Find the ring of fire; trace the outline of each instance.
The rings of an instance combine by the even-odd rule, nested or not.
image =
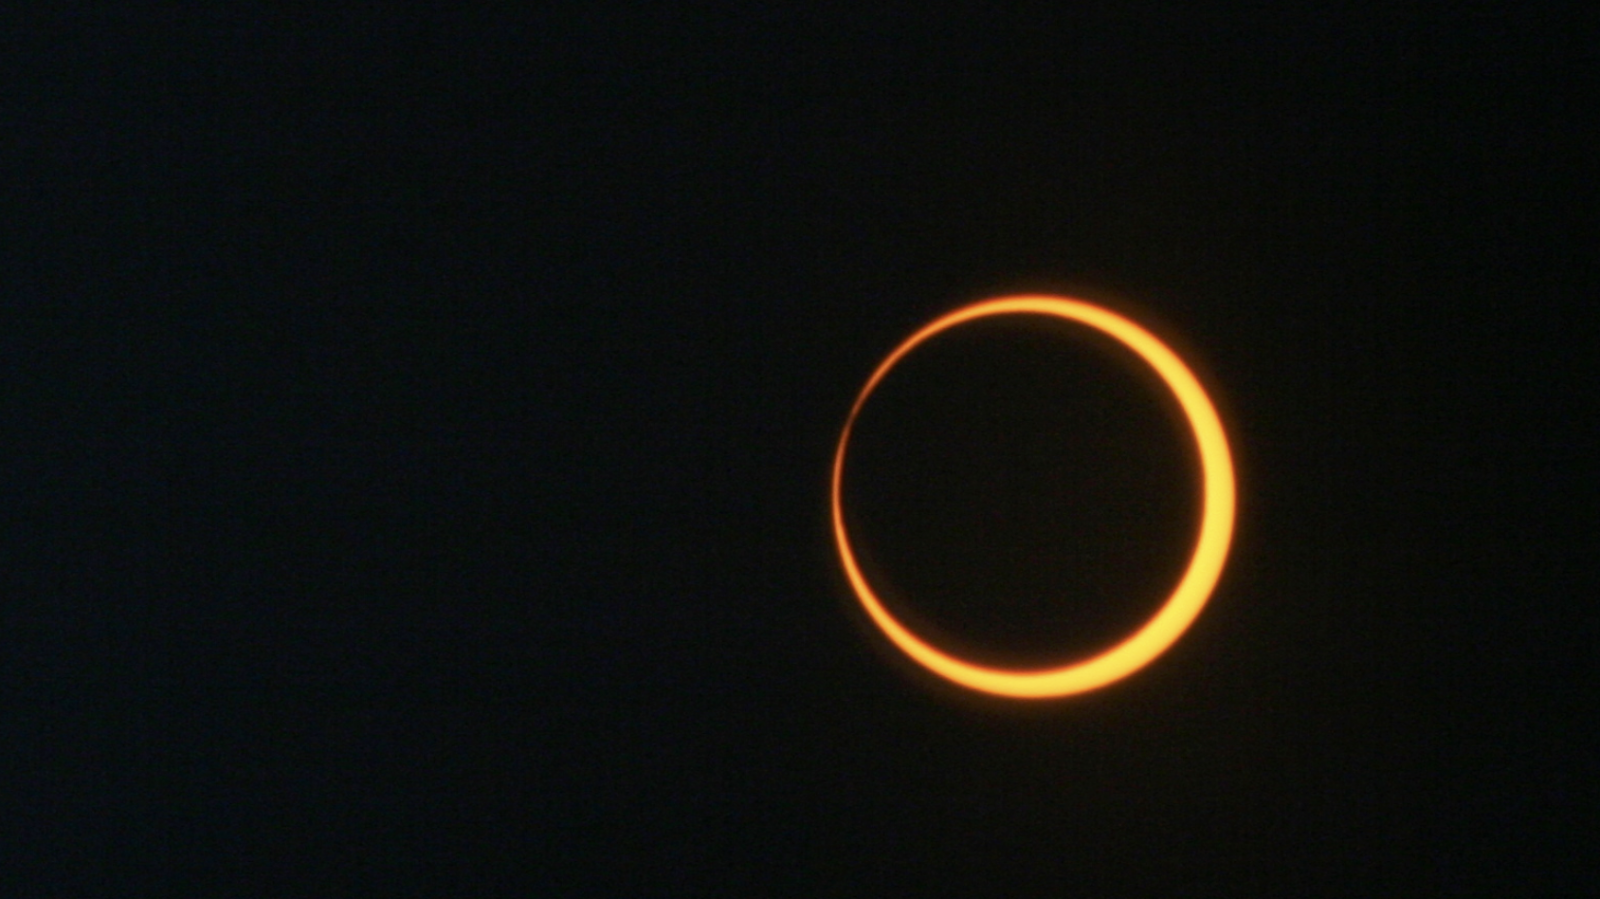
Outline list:
[[[949,312],[912,334],[877,367],[854,402],[840,436],[833,463],[831,494],[832,525],[838,552],[847,578],[868,616],[897,648],[930,671],[959,685],[979,691],[1019,698],[1049,698],[1084,692],[1112,683],[1142,668],[1171,646],[1198,616],[1221,575],[1231,539],[1236,507],[1235,477],[1226,435],[1214,406],[1193,373],[1171,349],[1139,325],[1115,313],[1082,300],[1044,295],[1019,295],[986,300]],[[1107,650],[1084,661],[1060,667],[1032,670],[1011,670],[978,665],[946,653],[919,638],[889,613],[860,571],[846,531],[841,494],[845,457],[853,426],[868,397],[897,362],[922,343],[941,332],[979,318],[1014,314],[1037,314],[1057,317],[1094,327],[1129,347],[1154,369],[1177,399],[1195,436],[1202,471],[1203,501],[1199,534],[1186,571],[1165,604],[1136,632]]]

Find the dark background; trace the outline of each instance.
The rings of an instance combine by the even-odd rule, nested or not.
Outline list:
[[[1403,6],[1371,18],[1080,9],[850,14],[597,4],[401,16],[348,7],[291,15],[236,5],[160,13],[63,4],[4,28],[0,489],[5,502],[0,644],[1,873],[8,895],[1086,895],[1169,890],[1239,894],[1557,893],[1587,884],[1597,797],[1590,705],[1596,637],[1592,388],[1595,272],[1594,17],[1471,5],[1438,15]],[[897,661],[855,613],[829,544],[826,485],[833,442],[856,391],[881,357],[916,327],[960,303],[1022,289],[1077,293],[1129,308],[1192,359],[1221,404],[1239,460],[1241,514],[1231,562],[1207,612],[1171,651],[1133,678],[1073,700],[1016,706],[945,688]],[[879,470],[957,471],[978,447],[1024,454],[986,469],[995,489],[942,498],[1041,516],[994,498],[1043,496],[1082,510],[1059,557],[1030,528],[978,529],[993,545],[1093,589],[1072,608],[930,597],[921,614],[998,652],[1038,653],[1088,627],[1108,640],[1132,609],[1118,572],[1159,570],[1184,532],[1186,469],[1159,401],[1087,343],[1063,340],[1076,379],[1010,389],[1004,366],[1030,362],[971,333],[961,374],[986,387],[1007,430],[967,421],[969,441],[898,440],[923,455]],[[913,587],[920,558],[976,583],[1019,568],[963,569],[942,528],[900,529],[918,492],[876,493],[867,478],[858,489],[885,570]],[[1052,437],[1133,493],[1101,489],[1004,433],[1033,434],[1041,396],[1083,399]],[[930,380],[908,379],[903,410],[956,415]],[[1040,494],[1023,475],[1076,477]],[[885,411],[876,446],[897,446]]]

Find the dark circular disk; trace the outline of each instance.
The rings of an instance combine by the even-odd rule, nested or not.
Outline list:
[[[1058,665],[1089,657],[1134,633],[1163,605],[1192,553],[1201,508],[1199,462],[1183,413],[1162,381],[1133,351],[1091,327],[1047,316],[1020,314],[984,318],[938,334],[900,361],[871,395],[855,424],[842,486],[850,530],[866,575],[892,613],[937,646],[984,664],[1021,668]]]

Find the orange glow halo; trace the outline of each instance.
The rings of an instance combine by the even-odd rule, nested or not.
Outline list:
[[[1198,616],[1221,575],[1231,538],[1236,504],[1234,472],[1226,436],[1215,408],[1193,373],[1170,348],[1137,324],[1113,312],[1081,300],[1043,295],[1020,295],[986,300],[952,311],[920,329],[900,345],[876,369],[856,399],[839,439],[833,464],[831,499],[833,529],[844,572],[870,618],[901,651],[934,673],[970,689],[1017,698],[1052,698],[1096,689],[1136,672],[1171,646]],[[858,567],[845,527],[841,494],[845,454],[853,426],[869,395],[898,361],[917,346],[942,331],[979,318],[1008,314],[1044,314],[1090,325],[1120,341],[1149,363],[1176,396],[1194,432],[1200,457],[1203,479],[1203,512],[1197,542],[1187,570],[1162,608],[1139,631],[1097,656],[1061,667],[1035,670],[1011,670],[981,666],[947,654],[917,637],[885,609]]]

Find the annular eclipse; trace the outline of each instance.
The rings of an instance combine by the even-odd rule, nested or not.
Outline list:
[[[1006,697],[1040,699],[1065,696],[1099,688],[1138,671],[1173,645],[1200,614],[1222,574],[1231,539],[1236,509],[1235,476],[1227,436],[1212,401],[1191,370],[1173,350],[1134,321],[1098,305],[1065,296],[1019,295],[984,300],[949,312],[914,332],[879,364],[857,396],[838,439],[831,477],[831,518],[837,550],[847,580],[868,617],[894,646],[925,669],[962,687]],[[1137,630],[1098,655],[1062,666],[1023,670],[992,667],[964,659],[923,639],[890,613],[860,569],[845,522],[842,485],[852,431],[860,413],[878,385],[903,358],[934,336],[978,319],[1014,315],[1046,315],[1095,328],[1127,346],[1153,369],[1177,400],[1187,420],[1199,456],[1203,494],[1198,534],[1186,569],[1162,607]]]

